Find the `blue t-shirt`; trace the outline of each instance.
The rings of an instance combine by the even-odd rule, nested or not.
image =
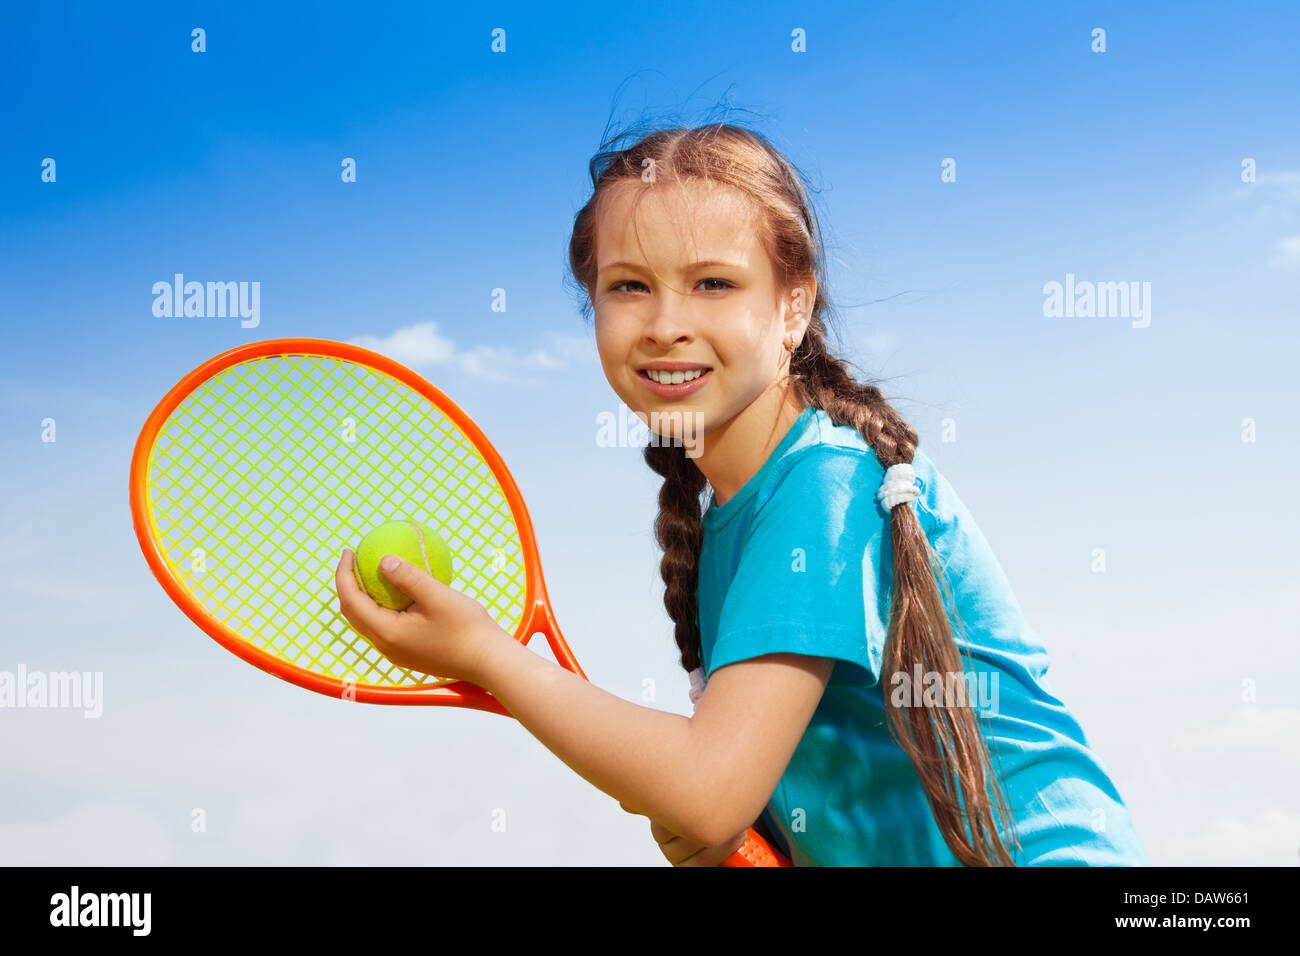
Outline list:
[[[876,498],[885,470],[855,428],[835,425],[823,410],[808,407],[759,470],[722,506],[712,499],[704,516],[698,590],[703,662],[706,677],[727,664],[779,651],[835,658],[833,674],[808,727],[762,814],[766,826],[795,865],[960,866],[943,840],[912,762],[887,732],[884,695],[900,689],[880,680],[893,574],[889,517]],[[1147,865],[1129,813],[1098,757],[1089,749],[1083,731],[1047,681],[1048,654],[1021,612],[1002,570],[973,518],[926,456],[918,449],[912,462],[920,494],[910,504],[945,568],[960,625],[953,627],[964,665],[973,678],[981,722],[1022,847],[1012,855],[1017,865]],[[913,699],[924,699],[923,679]]]

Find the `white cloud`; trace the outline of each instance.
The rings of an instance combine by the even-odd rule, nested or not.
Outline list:
[[[1291,270],[1300,270],[1300,234],[1280,239],[1275,243],[1274,253],[1269,260],[1270,266]]]
[[[1243,706],[1234,712],[1220,725],[1206,730],[1183,733],[1170,741],[1174,750],[1209,753],[1276,753],[1296,760],[1300,754],[1297,743],[1300,739],[1300,709],[1278,708],[1270,711],[1253,706]]]
[[[1163,865],[1227,866],[1232,865],[1295,865],[1300,847],[1300,817],[1280,810],[1268,810],[1257,814],[1251,822],[1245,822],[1234,817],[1218,817],[1209,822],[1201,831],[1170,838],[1163,843]]]
[[[428,322],[401,328],[387,337],[382,339],[374,336],[360,336],[353,339],[349,343],[379,352],[405,364],[414,365],[444,364],[453,360],[456,354],[455,343],[438,333],[436,323]]]
[[[540,384],[546,379],[526,377],[529,372],[565,369],[573,365],[595,364],[595,344],[587,338],[549,333],[546,344],[521,355],[508,347],[486,346],[463,347],[439,332],[437,323],[425,322],[403,327],[383,338],[368,335],[352,338],[349,343],[383,354],[411,367],[452,366],[472,377],[494,382],[509,382],[519,384]]]

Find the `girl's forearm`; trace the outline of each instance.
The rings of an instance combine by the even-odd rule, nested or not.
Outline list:
[[[599,688],[499,631],[487,646],[476,682],[494,695],[539,741],[582,777],[635,812],[648,817],[689,840],[706,845],[712,835],[709,766],[697,752],[689,718],[636,705]]]

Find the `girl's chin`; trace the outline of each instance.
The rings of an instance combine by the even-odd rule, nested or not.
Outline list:
[[[684,444],[689,448],[705,432],[707,419],[703,409],[696,407],[684,407],[684,403],[676,403],[671,406],[645,409],[641,408],[633,410],[633,415],[651,432],[651,440],[663,444],[677,443]]]

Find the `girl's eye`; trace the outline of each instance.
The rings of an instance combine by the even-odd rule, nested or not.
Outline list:
[[[614,292],[627,291],[631,291],[623,289],[627,286],[639,286],[643,289],[647,288],[644,284],[637,280],[626,280],[610,287],[610,291]],[[728,281],[718,278],[707,278],[700,280],[700,283],[718,283],[720,287],[708,290],[709,291],[720,291],[724,288],[731,288],[735,286]]]

